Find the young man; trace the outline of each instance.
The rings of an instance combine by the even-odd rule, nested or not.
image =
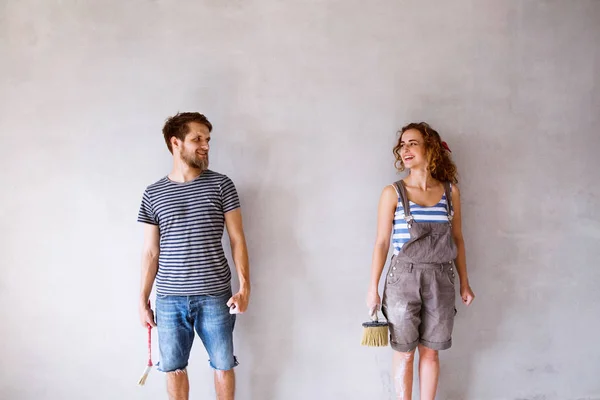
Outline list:
[[[226,176],[209,170],[209,144],[212,125],[201,113],[180,113],[168,119],[163,128],[163,134],[168,148],[173,156],[173,167],[170,174],[145,189],[137,221],[144,223],[144,238],[139,312],[142,325],[157,326],[160,352],[159,370],[167,373],[167,386],[170,400],[189,399],[189,382],[186,369],[195,332],[199,335],[209,355],[209,362],[214,371],[215,388],[218,400],[234,400],[235,380],[233,368],[238,364],[233,351],[233,332],[236,314],[246,311],[250,294],[249,268],[247,251],[238,196],[233,182]],[[225,226],[229,235],[233,259],[239,276],[240,291],[232,295],[230,270],[221,241]],[[148,300],[156,278],[156,322]]]

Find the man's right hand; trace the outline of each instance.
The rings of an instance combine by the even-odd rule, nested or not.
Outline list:
[[[148,304],[142,304],[139,309],[140,319],[141,324],[145,329],[149,325],[153,327],[156,327],[155,319],[154,318],[154,314],[152,310],[149,306]]]

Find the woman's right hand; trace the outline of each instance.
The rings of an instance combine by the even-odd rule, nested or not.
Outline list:
[[[369,290],[366,303],[369,310],[370,315],[373,314],[373,311],[377,311],[380,309],[381,305],[381,299],[379,295],[378,290]]]

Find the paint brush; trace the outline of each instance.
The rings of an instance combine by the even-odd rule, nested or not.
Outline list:
[[[151,334],[152,326],[148,322],[147,326],[148,338],[147,342],[148,346],[148,359],[147,364],[142,375],[138,381],[138,386],[142,386],[144,385],[151,370],[153,366],[151,351]],[[150,302],[148,302],[149,307],[150,306]]]
[[[361,345],[365,346],[374,347],[383,347],[388,346],[388,323],[384,321],[385,322],[380,322],[378,318],[377,308],[374,308],[371,312],[371,320],[362,324],[363,328],[363,334],[362,338]]]

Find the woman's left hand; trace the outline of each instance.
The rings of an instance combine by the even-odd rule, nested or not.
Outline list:
[[[475,297],[475,295],[472,290],[469,284],[465,284],[467,285],[461,285],[460,289],[460,293],[463,303],[468,306],[471,304]]]

